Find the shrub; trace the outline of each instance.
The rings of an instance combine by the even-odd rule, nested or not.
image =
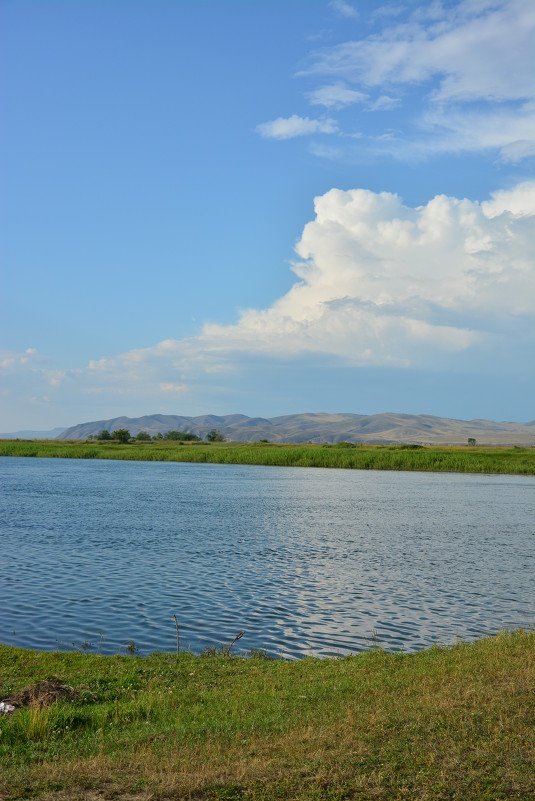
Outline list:
[[[223,434],[219,432],[215,429],[212,429],[206,436],[206,440],[211,443],[218,442],[224,442],[225,438]]]

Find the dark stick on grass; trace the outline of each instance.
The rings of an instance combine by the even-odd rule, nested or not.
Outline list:
[[[173,614],[173,616],[175,623],[176,630],[177,646],[177,658],[179,655],[179,631],[177,619],[175,614]]]
[[[224,656],[228,656],[233,645],[237,640],[241,639],[245,632],[242,629],[236,636],[227,648],[225,649]]]

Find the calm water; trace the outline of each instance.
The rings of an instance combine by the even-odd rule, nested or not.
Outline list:
[[[0,642],[46,649],[79,647],[86,641],[105,652],[123,651],[130,640],[143,652],[176,649],[173,612],[179,620],[182,647],[199,653],[204,647],[228,643],[240,629],[246,631],[235,652],[259,648],[287,657],[345,654],[369,648],[376,639],[386,648],[411,650],[535,622],[535,479],[520,477],[401,473],[238,466],[16,458],[0,458],[0,560]]]

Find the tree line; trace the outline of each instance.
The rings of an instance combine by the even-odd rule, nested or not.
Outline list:
[[[123,444],[131,442],[147,442],[168,441],[191,442],[203,442],[202,438],[197,435],[190,432],[185,432],[177,430],[166,431],[163,435],[160,431],[152,436],[147,431],[141,431],[134,437],[131,435],[129,430],[122,428],[111,432],[106,429],[101,430],[97,435],[88,435],[88,440],[107,441],[115,441]],[[205,437],[206,441],[211,443],[225,441],[225,436],[215,429],[212,429]]]

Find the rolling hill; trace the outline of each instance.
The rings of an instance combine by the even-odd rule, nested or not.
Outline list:
[[[524,423],[477,420],[465,421],[427,415],[414,415],[390,413],[371,415],[312,413],[305,413],[271,418],[249,417],[239,414],[221,416],[207,415],[192,417],[172,415],[148,415],[136,418],[121,417],[84,423],[68,428],[55,438],[75,440],[95,436],[103,429],[111,431],[126,427],[134,437],[142,430],[153,436],[159,432],[163,434],[171,430],[178,430],[195,434],[203,438],[213,428],[224,435],[227,440],[241,442],[265,440],[272,442],[297,442],[332,443],[343,441],[362,443],[466,444],[469,437],[475,439],[478,444],[499,445],[535,445],[535,421]]]

